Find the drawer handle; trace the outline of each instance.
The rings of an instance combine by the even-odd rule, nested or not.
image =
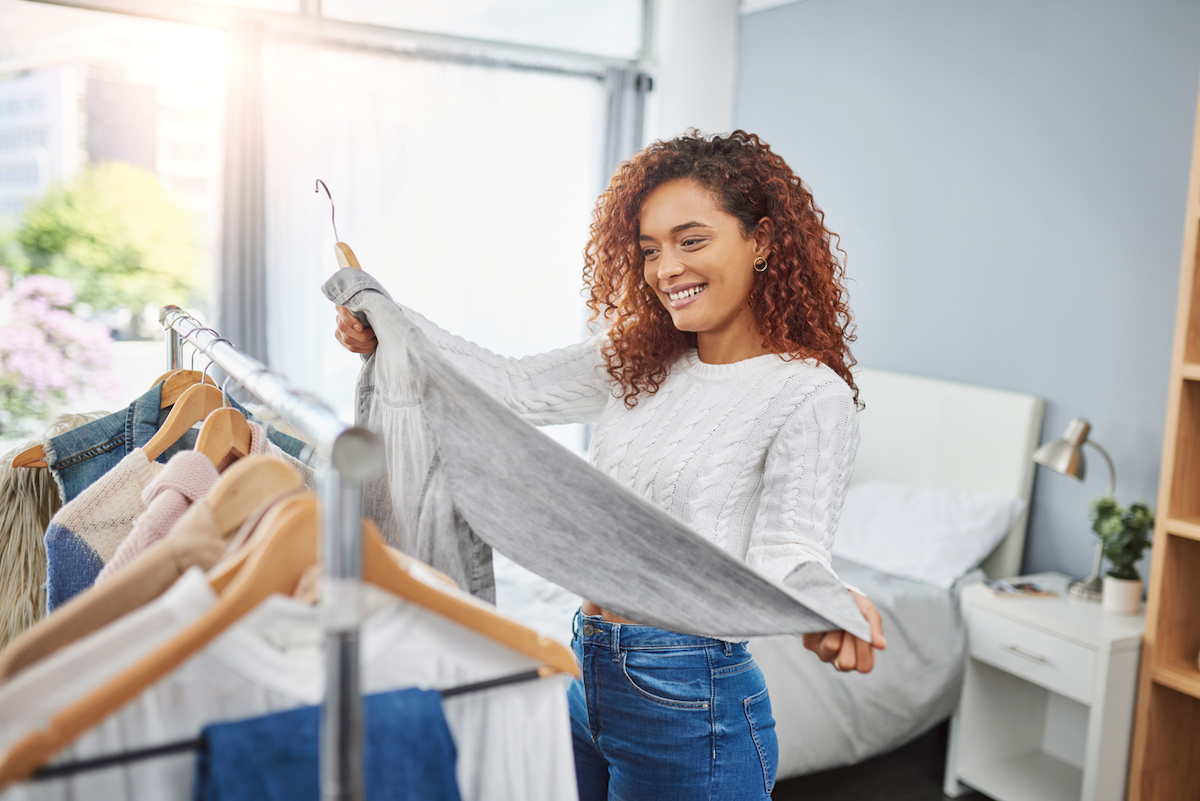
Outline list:
[[[1000,644],[1000,650],[1001,650],[1037,664],[1044,664],[1048,661],[1044,656],[1036,655],[1022,649],[1017,646],[1009,644]]]

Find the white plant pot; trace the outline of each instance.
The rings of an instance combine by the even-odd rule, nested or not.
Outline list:
[[[1114,578],[1105,574],[1103,578],[1103,599],[1102,603],[1104,611],[1112,614],[1135,615],[1140,612],[1142,589],[1142,579],[1128,580]]]

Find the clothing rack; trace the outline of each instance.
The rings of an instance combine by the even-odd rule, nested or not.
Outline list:
[[[321,718],[320,763],[322,801],[364,801],[363,710],[359,674],[359,649],[358,630],[361,619],[359,597],[362,575],[361,543],[362,493],[363,483],[384,473],[384,445],[369,431],[343,423],[327,405],[307,393],[292,388],[282,377],[176,306],[162,308],[159,319],[166,330],[170,369],[181,369],[184,340],[208,357],[238,387],[291,426],[315,448],[322,461],[318,474],[322,573],[321,618],[325,630],[327,683]]]
[[[50,765],[39,770],[30,778],[34,781],[44,781],[82,773],[176,754],[205,751],[207,747],[204,738],[194,738],[115,754]],[[480,691],[541,679],[543,675],[538,668],[495,678],[454,687],[438,691],[443,700]]]

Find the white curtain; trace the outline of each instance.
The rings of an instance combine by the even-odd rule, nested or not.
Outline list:
[[[353,384],[360,362],[333,341],[334,313],[318,287],[336,269],[329,201],[314,191],[315,179],[324,179],[334,196],[338,236],[397,299],[412,306],[442,326],[505,355],[525,355],[577,341],[585,335],[586,310],[581,293],[582,255],[596,195],[602,189],[606,99],[603,82],[594,78],[413,59],[379,54],[268,42],[263,60],[265,136],[267,327],[269,364],[331,403],[344,419],[352,419]],[[566,444],[579,446],[578,430],[556,432]]]
[[[266,298],[264,238],[262,76],[263,29],[261,25],[248,21],[235,27],[230,38],[231,60],[226,107],[221,255],[214,283],[214,317],[217,330],[242,351],[260,360],[267,361],[266,331],[263,322]]]

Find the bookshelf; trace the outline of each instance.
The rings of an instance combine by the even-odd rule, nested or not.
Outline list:
[[[1200,285],[1197,247],[1200,236],[1200,110],[1198,106],[1185,224],[1182,263],[1162,465],[1147,608],[1147,620],[1139,679],[1128,798],[1132,801],[1171,801],[1200,798],[1200,551]]]

